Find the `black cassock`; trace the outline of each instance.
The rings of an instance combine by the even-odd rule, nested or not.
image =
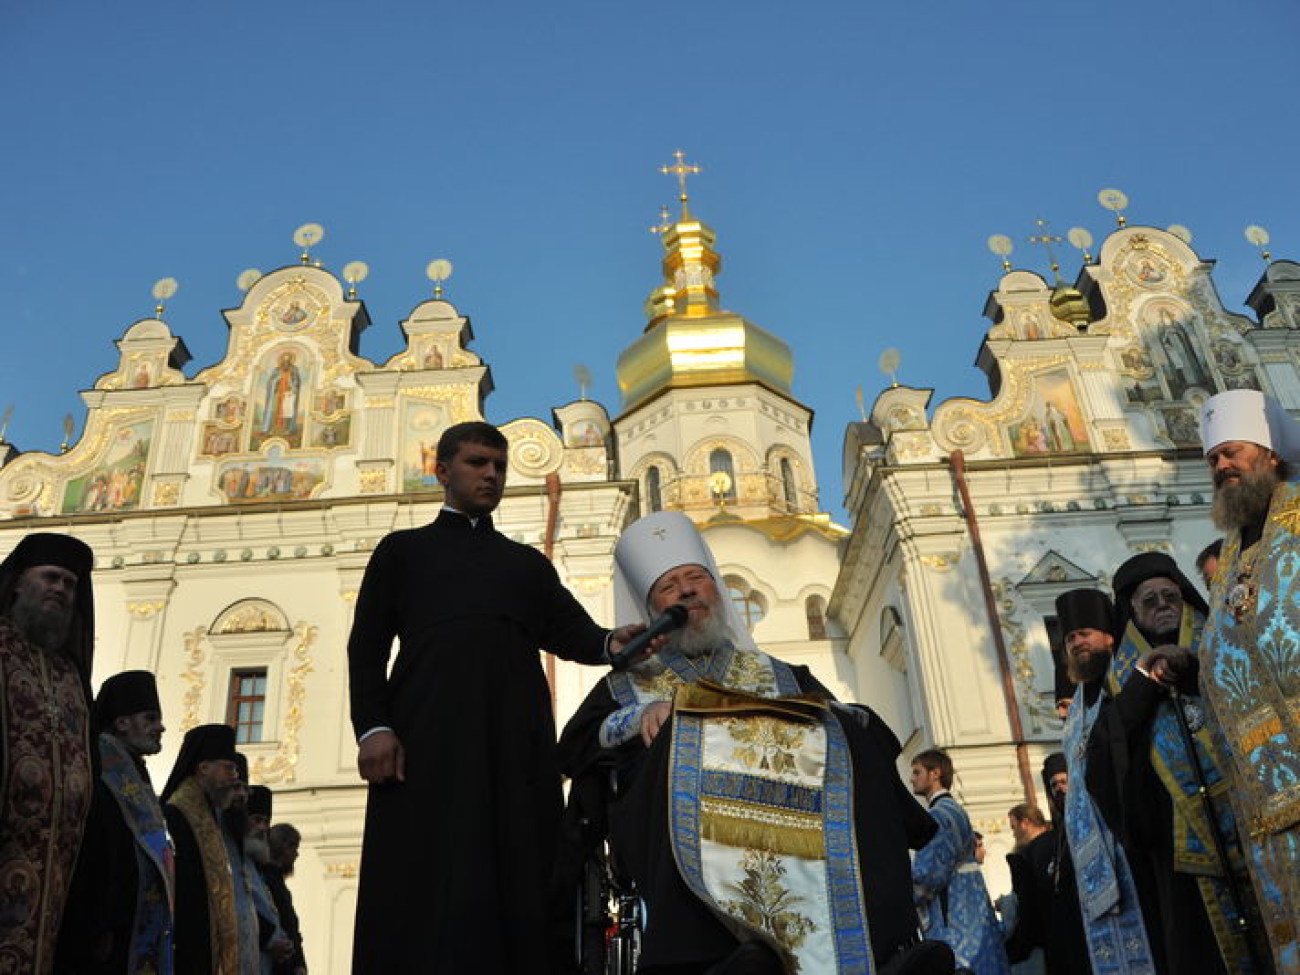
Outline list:
[[[1150,758],[1152,728],[1158,706],[1167,693],[1155,682],[1134,671],[1099,719],[1090,742],[1089,790],[1106,798],[1103,807],[1113,831],[1123,846],[1135,880],[1148,937],[1159,970],[1175,975],[1214,975],[1227,972],[1195,876],[1175,871],[1173,802]],[[1110,760],[1105,775],[1093,775],[1094,741],[1104,737]]]
[[[620,796],[608,810],[611,843],[622,868],[634,879],[648,907],[640,961],[643,966],[705,965],[726,955],[738,941],[684,883],[677,868],[669,838],[668,776],[672,725],[670,719],[647,750],[638,735],[614,751]],[[835,714],[848,738],[852,760],[854,820],[866,911],[873,953],[878,966],[915,938],[919,922],[913,904],[909,849],[920,850],[938,829],[935,822],[903,785],[895,761],[902,750],[894,734],[871,709],[857,707]],[[574,779],[575,794],[592,795],[580,782],[588,773],[597,775],[608,752],[600,749],[597,737],[603,719],[620,707],[603,679],[592,691],[564,729],[560,742],[562,770]],[[805,666],[791,667],[803,693],[828,693]]]
[[[64,973],[123,972],[127,970],[138,896],[139,867],[136,857],[136,841],[111,790],[101,779],[96,779],[94,793],[59,939],[57,970]],[[107,942],[108,956],[100,961],[96,957]],[[149,782],[148,772],[138,763],[145,782]]]
[[[390,534],[377,545],[363,579],[348,648],[352,718],[357,735],[379,726],[392,727],[405,749],[405,783],[370,786],[361,863],[353,965],[356,972],[545,973],[553,946],[548,915],[552,901],[548,889],[562,804],[550,694],[537,649],[583,663],[603,662],[606,631],[590,619],[541,552],[503,537],[485,516],[474,526],[462,515],[444,510],[430,526]],[[385,673],[394,636],[401,646],[390,676]]]

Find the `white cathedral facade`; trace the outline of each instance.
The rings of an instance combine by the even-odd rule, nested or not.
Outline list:
[[[1224,311],[1204,263],[1182,240],[1154,228],[1120,228],[1070,289],[1023,271],[1007,273],[988,303],[992,321],[979,358],[993,389],[992,401],[950,400],[929,411],[928,390],[890,387],[845,435],[844,481],[851,532],[821,513],[809,435],[812,413],[793,393],[793,353],[782,340],[719,304],[713,231],[687,212],[663,230],[663,280],[646,301],[646,327],[619,358],[620,412],[584,399],[505,424],[511,463],[497,528],[545,553],[596,620],[614,625],[611,552],[621,529],[641,512],[682,509],[703,528],[733,599],[764,649],[809,667],[840,697],[873,705],[897,732],[908,756],[930,745],[953,750],[961,795],[997,850],[1006,809],[1023,798],[1019,759],[1034,769],[1059,741],[1048,625],[1054,595],[1077,585],[1103,584],[1128,554],[1160,547],[1187,563],[1209,539],[1208,482],[1196,443],[1195,404],[1220,388],[1258,387],[1300,410],[1300,266],[1274,261],[1249,299],[1258,321]],[[71,531],[94,547],[97,636],[94,684],[126,668],[156,672],[169,731],[151,773],[161,782],[187,728],[212,721],[235,724],[255,781],[275,790],[276,816],[303,831],[303,852],[292,884],[313,971],[348,971],[365,798],[348,713],[345,651],[353,604],[370,551],[385,533],[431,521],[440,503],[431,450],[448,424],[482,417],[491,374],[473,350],[470,321],[446,300],[424,301],[401,323],[407,347],[384,363],[359,355],[367,308],[329,271],[304,261],[263,275],[227,315],[230,346],[220,362],[186,376],[186,346],[159,317],[136,322],[118,341],[118,364],[83,394],[89,411],[81,440],[60,456],[0,446],[0,556],[31,530]],[[546,659],[560,723],[574,710],[600,671]],[[962,451],[972,506],[958,503],[952,452]]]

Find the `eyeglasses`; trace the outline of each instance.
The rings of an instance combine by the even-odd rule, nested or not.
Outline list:
[[[1138,604],[1145,608],[1155,608],[1161,604],[1180,605],[1183,600],[1181,591],[1176,589],[1153,590],[1146,593],[1138,600]]]

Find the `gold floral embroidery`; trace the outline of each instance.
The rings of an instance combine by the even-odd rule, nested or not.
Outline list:
[[[801,726],[767,717],[750,717],[745,719],[728,719],[725,724],[732,740],[739,744],[732,752],[732,759],[748,770],[755,770],[779,776],[796,772],[796,753],[805,745],[805,733]]]
[[[767,933],[792,952],[803,944],[809,934],[817,930],[817,922],[796,908],[806,899],[786,888],[784,877],[787,870],[776,855],[762,851],[748,851],[741,861],[744,878],[738,883],[727,883],[726,888],[737,896],[733,899],[722,901],[721,905],[726,912]],[[795,972],[799,966],[795,960]]]
[[[763,696],[774,696],[778,688],[773,675],[758,656],[744,651],[739,651],[734,654],[726,680],[728,686],[748,691]]]

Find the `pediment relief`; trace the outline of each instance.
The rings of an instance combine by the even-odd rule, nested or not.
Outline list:
[[[1088,572],[1055,551],[1050,549],[1035,565],[1017,585],[1018,590],[1029,586],[1070,584],[1071,589],[1095,585],[1098,580],[1096,576]]]
[[[287,632],[290,628],[287,617],[275,604],[263,599],[250,598],[238,601],[220,613],[210,628],[211,634],[234,634],[268,632]]]

